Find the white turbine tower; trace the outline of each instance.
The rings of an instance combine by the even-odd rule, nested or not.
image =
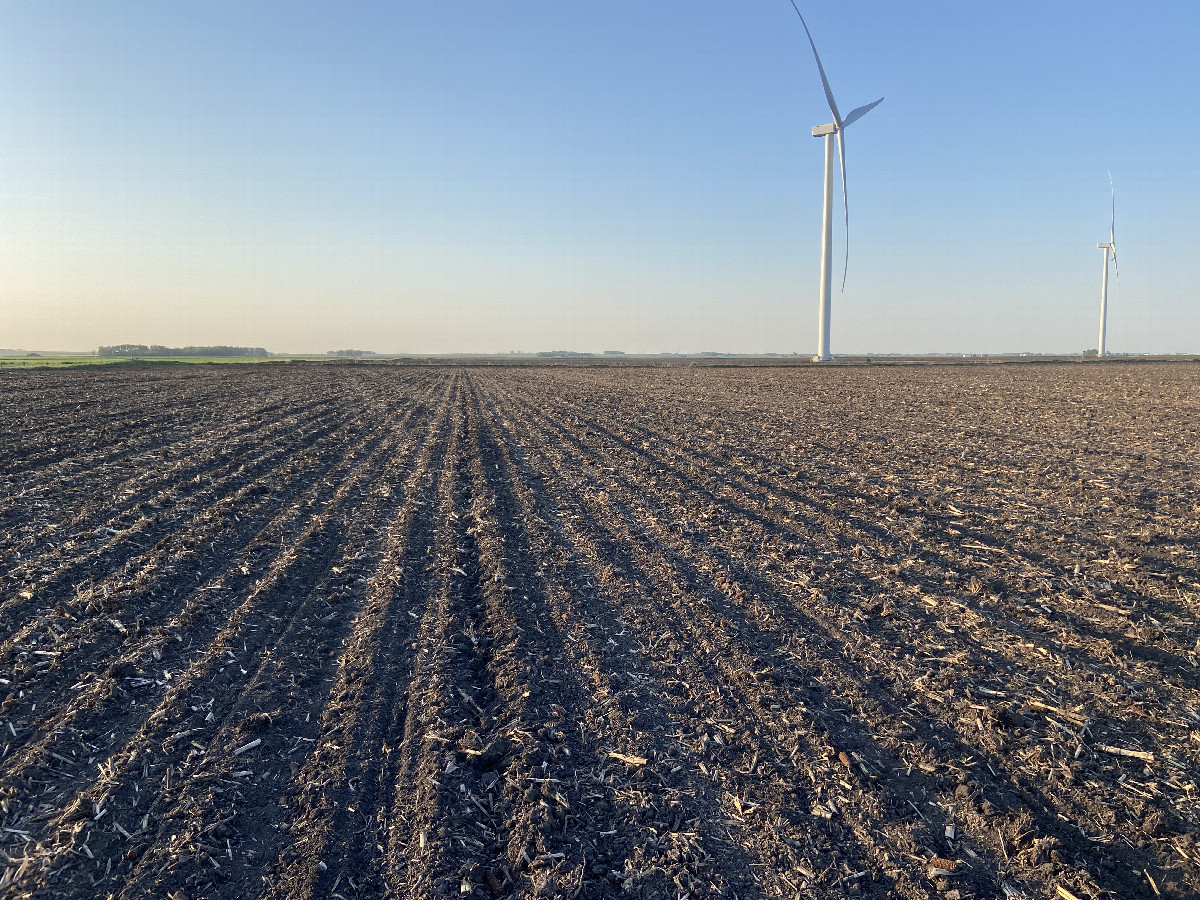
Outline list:
[[[840,114],[810,31],[795,1],[791,0],[793,7],[799,16],[809,41],[817,64],[828,105],[834,119],[833,123],[812,127],[813,137],[825,137],[824,194],[819,316],[818,324],[819,334],[818,352],[812,361],[821,362],[830,360],[829,346],[831,302],[832,235],[832,176],[833,142],[836,135],[844,205],[845,233],[845,248],[842,290],[844,290],[848,268],[848,201],[846,193],[845,153],[843,133],[846,128],[883,101],[884,97],[853,110],[844,119]]]
[[[1106,243],[1098,243],[1097,247],[1104,251],[1102,278],[1101,307],[1098,346],[1098,357],[1104,357],[1106,353],[1106,323],[1108,288],[1109,252],[1111,251],[1118,289],[1119,289],[1119,267],[1117,263],[1115,244],[1115,189],[1112,184],[1111,173],[1109,173],[1110,189],[1112,196],[1112,214],[1110,222],[1110,240]]]

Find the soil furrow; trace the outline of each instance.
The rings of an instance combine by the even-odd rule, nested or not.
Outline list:
[[[336,898],[699,897],[1192,897],[1200,884],[1200,647],[1200,470],[1190,444],[1200,439],[1200,365],[762,365],[620,359],[610,362],[387,361],[0,372],[0,664],[0,897]]]
[[[193,619],[208,600],[203,591],[225,591],[229,584],[253,576],[258,570],[249,548],[265,542],[274,521],[294,514],[300,508],[288,497],[310,485],[319,493],[329,488],[324,481],[355,458],[337,454],[337,443],[313,458],[314,468],[302,473],[283,473],[281,493],[270,493],[261,480],[280,476],[269,470],[259,480],[243,486],[217,503],[218,515],[207,509],[197,517],[197,527],[186,531],[184,548],[168,545],[154,548],[142,556],[137,570],[78,589],[74,600],[62,603],[27,624],[7,647],[10,665],[20,665],[27,673],[18,681],[36,702],[41,701],[43,718],[70,696],[65,686],[105,666],[109,657],[137,640],[147,622],[156,620],[182,623]],[[37,646],[54,647],[51,667],[30,672],[29,659]],[[373,454],[388,433],[377,427],[360,450]],[[34,716],[29,704],[18,704],[17,711]]]
[[[328,628],[340,618],[323,596],[308,590],[307,582],[329,571],[349,521],[344,513],[358,505],[359,484],[368,485],[390,460],[390,446],[381,451],[377,448],[336,486],[322,480],[320,493],[329,492],[315,503],[293,505],[292,515],[300,517],[290,526],[276,522],[293,535],[291,547],[273,560],[264,576],[245,595],[240,588],[216,584],[207,601],[218,605],[201,620],[192,615],[178,622],[182,633],[172,642],[167,635],[142,647],[138,655],[157,657],[150,665],[163,665],[167,676],[163,686],[166,692],[153,714],[124,748],[108,755],[108,771],[97,786],[84,792],[65,816],[81,803],[103,803],[113,784],[137,784],[134,762],[147,759],[146,745],[162,744],[165,752],[172,737],[196,735],[203,739],[225,720],[208,715],[225,710],[234,698],[217,691],[207,707],[197,706],[183,719],[203,719],[189,729],[175,722],[193,697],[210,685],[236,679],[243,658],[262,661],[264,650],[279,640],[278,618],[270,610],[275,599],[289,605],[288,593],[295,590],[301,599],[298,609],[286,612],[289,617],[311,618],[320,625],[306,624],[300,633],[313,628]],[[196,639],[207,648],[191,665],[187,661],[188,649]],[[170,769],[170,762],[154,764],[160,779]],[[121,740],[112,732],[106,736],[109,747]],[[171,673],[172,658],[185,670]],[[204,633],[221,627],[220,633],[209,639]],[[51,817],[47,830],[52,834],[57,821]],[[70,757],[58,752],[56,759],[63,763]],[[185,751],[191,744],[190,740],[177,745]],[[58,750],[66,749],[66,740],[60,740]],[[134,682],[150,683],[146,678],[134,678]]]
[[[757,525],[767,525],[773,536],[791,531],[816,547],[832,542],[832,552],[872,553],[877,559],[905,563],[899,574],[906,585],[938,589],[946,573],[951,573],[965,583],[988,568],[986,560],[977,559],[960,547],[966,543],[986,552],[1003,552],[1013,565],[1044,579],[1067,580],[1070,576],[1069,566],[1053,564],[1047,556],[1012,546],[989,548],[979,542],[993,539],[984,531],[966,529],[960,521],[957,540],[943,543],[936,555],[923,550],[917,567],[910,535],[876,525],[867,525],[862,517],[829,514],[833,503],[815,504],[768,474],[749,470],[744,456],[728,468],[711,457],[694,456],[683,443],[673,443],[643,429],[638,435],[641,440],[620,437],[621,423],[615,420],[606,425],[632,455],[646,455],[648,463],[656,472],[711,488],[708,500],[731,514],[750,520]],[[1006,613],[1019,632],[1012,635],[1012,641],[1029,640],[1035,632],[1039,610],[1028,610],[1018,602],[1000,606],[993,603],[990,618],[995,622],[995,613]],[[1113,633],[1102,635],[1086,625],[1087,613],[1076,604],[1062,605],[1057,599],[1045,598],[1040,601],[1054,604],[1075,633],[1100,638],[1117,638]],[[1139,654],[1160,663],[1158,675],[1198,683],[1196,673],[1178,667],[1176,656],[1143,646]],[[858,492],[854,496],[876,507],[875,522],[891,520],[897,511],[887,498],[873,498],[871,492]],[[693,459],[686,472],[666,460]],[[664,449],[652,456],[646,448],[652,444]],[[717,473],[710,473],[704,461],[720,466]],[[859,589],[870,590],[870,584],[859,583]],[[929,522],[907,525],[920,529]]]
[[[311,413],[302,408],[290,410],[283,418],[263,422],[261,414],[250,413],[247,423],[232,437],[217,430],[204,430],[162,447],[126,454],[120,464],[90,466],[83,460],[73,458],[69,464],[47,472],[45,485],[24,485],[20,493],[11,495],[10,508],[3,512],[15,527],[32,522],[11,521],[21,498],[31,510],[33,500],[53,504],[57,513],[53,538],[60,545],[70,541],[85,541],[96,529],[120,531],[129,526],[127,521],[146,505],[157,507],[178,497],[183,498],[199,493],[201,480],[223,470],[235,472],[276,451],[273,445],[284,434],[318,426],[323,422],[342,422],[346,417],[329,404]],[[16,580],[19,570],[10,569],[4,574]],[[220,464],[214,469],[212,454],[220,457]]]
[[[435,514],[445,487],[444,462],[452,417],[454,387],[438,412],[436,427],[402,491],[404,500],[397,517],[388,523],[383,562],[368,585],[367,598],[341,651],[326,705],[312,739],[313,748],[296,771],[285,802],[290,814],[280,828],[290,837],[267,874],[269,897],[324,896],[344,886],[346,897],[365,887],[380,888],[379,858],[393,828],[399,734],[408,709],[410,668],[415,649],[412,640],[425,611],[429,587],[428,560],[434,538]]]
[[[1048,829],[1051,835],[1056,835],[1058,840],[1072,847],[1072,853],[1082,855],[1076,858],[1086,858],[1091,847],[1085,842],[1081,840],[1078,834],[1069,830],[1064,832],[1061,828],[1057,828],[1052,816],[1042,820],[1042,827],[1043,833]],[[632,534],[640,534],[648,529],[653,531],[653,526],[663,520],[665,509],[651,510],[648,518],[636,523],[630,522],[625,530]],[[948,721],[946,726],[953,735],[954,727],[958,723],[954,721],[953,706],[940,716],[937,710],[937,704],[933,704],[926,701],[922,704],[919,699],[918,704],[924,706],[921,712],[935,720],[940,717]],[[1017,790],[1018,794],[1024,793],[1024,805],[1030,809],[1040,810],[1045,801],[1036,790],[1031,793],[1027,786],[1022,790]],[[853,667],[847,671],[844,667],[841,671],[843,675],[849,674],[854,676],[844,680],[850,684],[863,684],[868,683],[870,679],[865,674],[865,670],[854,671]],[[662,492],[656,489],[651,485],[642,484],[635,488],[636,498],[632,502],[644,504],[643,498]],[[837,631],[846,627],[846,617],[842,617],[836,624],[832,621],[821,627],[828,629],[833,629],[828,632],[834,639],[834,644],[845,642],[836,638]],[[752,598],[756,608],[747,611],[746,621],[752,623],[763,616],[763,610],[757,607],[758,597]],[[595,468],[593,474],[603,478],[606,472],[612,470],[605,467],[598,455],[594,463]],[[947,752],[943,749],[942,759],[951,761],[955,758],[965,758],[963,748],[959,747],[956,752]],[[751,649],[751,657],[756,652],[768,658],[771,654],[771,647]],[[720,576],[728,580],[731,566],[733,562],[733,557],[725,557],[725,574]],[[571,442],[570,436],[560,431],[555,440],[563,441],[567,443]],[[610,483],[618,486],[611,489],[614,493],[619,489],[620,483],[624,479],[610,479]],[[737,594],[744,593],[739,585],[735,583],[732,587]],[[1021,827],[1014,827],[1016,834],[1027,834]],[[822,655],[827,659],[837,659],[836,655],[831,657],[826,650]],[[718,530],[722,536],[727,530],[737,530],[723,527]],[[977,751],[973,758],[978,758],[978,746],[965,749]],[[724,539],[720,536],[714,535],[713,539],[719,543]],[[638,472],[637,466],[631,469],[627,467],[623,471]],[[685,554],[691,554],[685,543],[684,548]],[[743,565],[742,570],[743,579],[745,579],[746,570]],[[665,540],[670,540],[666,532],[663,532]],[[668,508],[672,505],[679,505],[670,500]],[[998,852],[1003,852],[1000,846],[994,849]],[[994,780],[989,791],[996,786]],[[807,630],[811,632],[811,621]],[[993,781],[985,777],[984,782]],[[946,745],[949,749],[953,750],[952,745]],[[1015,818],[1019,824],[1020,815]],[[973,715],[968,721],[974,722]],[[1078,760],[1078,748],[1075,755]],[[852,621],[849,626],[855,627]],[[596,514],[602,514],[602,509]],[[934,741],[935,744],[944,742]],[[717,566],[718,572],[721,566]],[[751,594],[757,593],[751,590]],[[761,585],[754,585],[760,588]],[[1039,814],[1036,818],[1041,818]],[[745,630],[745,624],[742,629]],[[986,753],[982,755],[987,757]],[[1129,862],[1133,862],[1132,858]]]
[[[500,864],[508,839],[498,774],[483,769],[495,766],[520,726],[523,691],[518,683],[506,683],[495,678],[496,635],[490,631],[481,584],[483,574],[471,525],[473,498],[467,470],[471,426],[460,392],[453,432],[449,443],[429,572],[434,578],[433,593],[417,634],[406,712],[397,748],[393,808],[397,819],[388,837],[382,877],[391,894],[436,896],[469,893],[486,879],[499,885],[507,876]]]
[[[578,482],[573,503],[579,510],[589,542],[602,548],[601,583],[618,585],[629,600],[621,609],[621,624],[635,632],[634,641],[652,661],[650,672],[674,673],[670,680],[679,698],[669,722],[677,732],[681,725],[691,731],[708,724],[722,740],[703,744],[708,755],[695,761],[696,770],[717,785],[721,796],[721,817],[729,838],[743,853],[742,874],[763,890],[774,878],[770,869],[794,855],[792,846],[782,842],[775,828],[792,814],[782,806],[770,814],[763,814],[763,797],[770,795],[773,804],[806,805],[804,786],[779,776],[793,767],[779,764],[789,757],[765,731],[745,730],[744,723],[749,706],[736,687],[738,671],[728,659],[699,651],[704,643],[674,609],[664,608],[667,596],[680,593],[680,587],[645,555],[645,547],[631,546],[629,534],[613,528],[612,507],[596,507],[593,496],[598,487],[566,457],[559,436],[552,430],[544,430],[528,408],[520,413],[527,433],[542,433],[536,447],[553,467],[542,476],[555,485]],[[621,672],[631,686],[632,700],[639,703],[649,695],[641,673]],[[749,819],[740,815],[743,809],[758,809],[759,815]]]
[[[40,456],[29,455],[34,445],[21,443],[21,456],[4,456],[8,448],[0,445],[0,457],[5,463],[5,470],[17,477],[60,462],[84,463],[91,459],[101,463],[169,446],[174,435],[182,435],[185,440],[208,430],[210,421],[220,421],[239,386],[237,381],[229,379],[216,382],[206,380],[203,386],[204,394],[199,398],[194,394],[183,404],[174,393],[175,403],[164,409],[163,393],[158,390],[144,390],[144,405],[139,405],[140,396],[131,396],[131,390],[138,382],[129,380],[121,384],[122,400],[119,408],[106,413],[102,408],[94,418],[95,426],[81,436],[76,426],[78,414],[94,402],[90,396],[77,398],[55,434],[55,423],[38,429],[41,445],[51,448]],[[40,422],[44,415],[39,408],[29,406],[39,399],[35,396],[26,396],[23,408],[38,410],[27,414],[31,420],[35,414]],[[274,411],[276,405],[269,398],[262,408],[264,415]],[[115,448],[111,436],[120,436]],[[214,392],[213,387],[224,388],[220,393]]]
[[[563,653],[554,661],[564,705],[551,704],[554,739],[569,747],[575,762],[569,799],[575,810],[563,835],[547,835],[562,856],[556,872],[558,889],[567,893],[577,872],[581,897],[603,896],[619,891],[625,895],[656,896],[669,889],[698,896],[749,891],[754,882],[732,857],[726,831],[712,827],[721,820],[721,796],[711,780],[693,777],[697,762],[688,748],[647,733],[670,731],[680,707],[678,667],[661,665],[639,645],[625,616],[640,605],[640,597],[610,565],[613,548],[573,524],[580,508],[576,497],[554,499],[526,461],[526,445],[517,441],[504,417],[509,407],[494,401],[488,404],[490,440],[482,455],[483,461],[496,460],[496,493],[503,523],[516,522],[503,531],[514,558],[530,560],[511,574],[513,594],[525,600],[517,609],[549,605],[551,615],[536,627],[554,630]],[[642,691],[675,710],[667,715],[637,702]],[[651,787],[665,789],[667,797],[662,808],[651,802]]]
[[[129,508],[137,511],[127,520],[122,520],[120,513],[105,520],[121,527],[99,526],[101,534],[69,535],[56,547],[54,555],[62,555],[61,565],[43,555],[27,555],[24,577],[20,571],[11,573],[11,579],[21,581],[25,589],[4,605],[3,614],[13,622],[22,621],[31,609],[71,600],[76,585],[121,573],[127,565],[165,538],[188,532],[188,520],[209,524],[218,505],[245,494],[246,488],[270,477],[276,468],[292,463],[298,450],[336,440],[350,417],[332,415],[313,421],[306,430],[301,423],[293,423],[292,445],[251,448],[248,458],[214,466],[210,460],[197,465],[191,479],[176,482],[143,506]],[[36,571],[44,572],[48,564],[54,570],[35,579],[29,576]]]
[[[345,661],[376,598],[391,591],[397,574],[390,564],[393,551],[387,527],[410,498],[409,488],[423,478],[430,453],[438,444],[438,426],[435,421],[424,436],[399,452],[391,451],[386,467],[358,480],[373,485],[367,499],[357,505],[335,547],[341,560],[302,584],[308,597],[299,604],[287,597],[277,618],[286,623],[277,642],[259,654],[261,661],[207,743],[225,750],[204,758],[183,787],[157,810],[160,840],[149,839],[149,848],[122,888],[124,897],[176,889],[201,890],[208,896],[242,896],[246,880],[277,856],[286,837],[280,833],[287,823],[286,800],[295,784],[293,778],[321,733],[319,724],[344,714],[338,676],[356,680]],[[225,839],[224,866],[211,868],[212,846],[220,850],[220,837]],[[351,773],[348,810],[367,799],[354,791]],[[269,810],[246,824],[242,811]],[[174,833],[173,846],[164,847],[161,835]],[[353,832],[352,823],[345,822],[345,833]]]
[[[969,780],[957,760],[982,757],[987,760],[990,754],[967,737],[968,744],[960,743],[964,736],[955,737],[955,726],[960,724],[952,707],[935,704],[918,694],[917,701],[902,711],[897,703],[886,704],[886,695],[878,693],[860,702],[873,719],[887,714],[878,702],[882,695],[886,705],[890,705],[893,713],[911,714],[913,704],[925,707],[921,710],[927,721],[941,718],[946,723],[921,735],[931,753],[921,761],[928,771],[949,770],[960,774],[959,785],[965,785],[967,798],[978,797],[980,788],[984,789],[987,797],[1003,806],[1015,807],[1011,815],[1001,816],[986,827],[1000,825],[1013,839],[1027,831],[1031,813],[1037,832],[1054,837],[1056,844],[1080,859],[1086,859],[1092,847],[1086,838],[1071,827],[1063,829],[1053,816],[1040,814],[1046,800],[1034,782],[1017,783],[1009,778],[988,777],[982,770]],[[743,584],[750,586],[743,568],[742,583],[731,579],[730,558],[725,556],[722,564],[713,557],[721,552],[711,542],[706,550],[699,552],[697,565],[685,561],[695,554],[690,544],[676,539],[658,526],[663,518],[663,510],[650,508],[641,521],[629,523],[624,532],[633,535],[649,534],[657,530],[668,544],[674,542],[682,556],[669,556],[663,562],[663,569],[680,571],[686,590],[716,572],[717,582],[736,601],[746,594]],[[736,620],[735,639],[725,642],[721,652],[732,653],[751,638],[748,652],[743,651],[745,657],[733,666],[735,670],[756,660],[776,658],[786,643],[769,635],[771,628],[764,630],[760,623],[764,612],[760,608],[745,611],[742,615],[731,615],[731,605],[717,606],[725,615],[713,620],[710,626],[718,634],[730,617]],[[965,819],[985,834],[977,849],[985,849],[999,856],[1003,852],[1000,840],[992,840],[983,827],[972,803],[957,802],[962,791],[953,781],[942,787],[936,781],[919,786],[918,796],[935,796],[942,791],[944,799],[941,802],[947,809],[957,809],[958,822]],[[857,693],[861,696],[863,686],[872,682],[869,668],[838,666],[822,675],[822,681],[832,677],[852,697]],[[624,487],[620,479],[608,477],[606,483],[610,512],[619,505],[614,498],[623,497],[627,502],[645,506],[645,498],[655,493],[643,487],[632,491]],[[849,648],[845,640],[837,636],[837,625],[828,633],[834,643],[842,645],[842,653],[804,653],[801,659],[837,660]],[[871,745],[870,736],[847,740],[847,729],[828,725],[821,728],[833,734],[842,733],[842,747],[864,749],[863,744]],[[922,826],[917,826],[925,838],[917,845],[911,836],[897,842],[908,847],[935,845],[938,841]],[[884,771],[896,768],[898,762],[884,754]],[[600,462],[595,464],[594,474],[604,479],[605,470]],[[694,620],[703,607],[690,606],[691,614],[685,619]],[[812,634],[814,621],[806,618],[802,629]],[[868,755],[876,757],[871,763],[880,768],[878,748]],[[694,635],[689,643],[703,643],[703,634]],[[558,437],[564,443],[572,443],[572,438],[559,432]],[[666,592],[668,596],[680,596],[680,590]],[[786,659],[775,665],[789,669]],[[1117,857],[1125,856],[1117,847]],[[753,602],[757,605],[759,597],[754,595]],[[629,510],[620,510],[628,518]],[[1126,864],[1135,863],[1130,858]]]

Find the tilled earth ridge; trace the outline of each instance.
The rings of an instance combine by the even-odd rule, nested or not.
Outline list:
[[[1199,491],[1200,365],[1098,365],[798,369],[409,367],[372,365],[236,366],[0,372],[0,897],[344,898],[455,897],[1190,897],[1200,892]]]

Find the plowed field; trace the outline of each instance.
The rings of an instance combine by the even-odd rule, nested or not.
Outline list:
[[[1195,897],[1200,890],[1200,671],[1198,667],[1200,365],[1081,365],[798,369],[233,366],[0,372],[0,896],[93,898],[756,897]]]

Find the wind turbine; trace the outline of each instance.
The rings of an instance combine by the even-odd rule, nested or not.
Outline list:
[[[1101,307],[1098,346],[1098,358],[1106,355],[1106,324],[1109,260],[1109,253],[1111,249],[1118,290],[1119,290],[1119,267],[1117,263],[1115,244],[1115,189],[1109,172],[1110,190],[1112,197],[1112,214],[1110,222],[1110,240],[1106,243],[1098,243],[1097,247],[1104,251],[1102,279]]]
[[[824,195],[819,317],[818,325],[819,335],[818,352],[812,361],[821,362],[830,360],[829,344],[831,301],[832,235],[832,168],[834,135],[836,135],[843,194],[846,243],[845,249],[842,290],[844,290],[848,268],[848,203],[846,192],[845,153],[843,133],[845,129],[883,101],[883,97],[873,102],[855,109],[844,118],[840,114],[810,31],[795,1],[791,0],[792,5],[800,18],[816,60],[828,105],[835,121],[831,123],[813,127],[812,136],[825,138]]]

